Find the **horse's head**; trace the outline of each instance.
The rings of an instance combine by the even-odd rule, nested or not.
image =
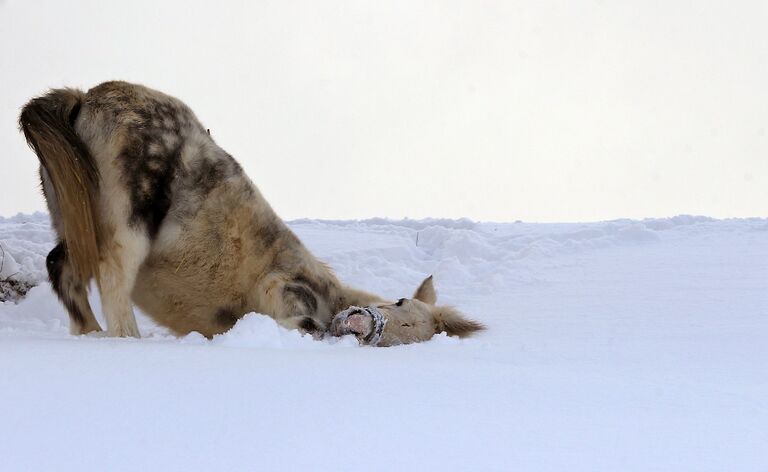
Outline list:
[[[387,346],[410,343],[431,338],[434,334],[444,332],[452,336],[464,337],[486,328],[480,323],[466,318],[453,307],[436,305],[437,297],[432,276],[428,276],[421,284],[411,298],[402,298],[393,303],[387,302],[379,303],[365,307],[352,307],[337,315],[333,322],[332,331],[338,334],[353,333],[364,343],[381,346]]]

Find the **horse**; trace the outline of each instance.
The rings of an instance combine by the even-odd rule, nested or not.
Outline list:
[[[255,312],[271,316],[282,326],[318,336],[355,335],[362,345],[389,346],[428,340],[437,333],[463,337],[485,329],[483,324],[467,318],[452,307],[438,305],[432,276],[425,279],[411,297],[394,301],[342,284],[328,266],[313,255],[277,215],[234,158],[219,147],[189,107],[176,98],[138,84],[110,80],[85,92],[73,88],[54,89],[29,101],[22,109],[18,125],[39,160],[41,186],[58,241],[45,260],[52,288],[68,313],[71,333],[78,336],[102,330],[86,298],[93,278],[99,290],[109,337],[140,337],[133,309],[134,304],[159,324],[182,336],[195,330],[208,338],[227,331],[245,314]]]

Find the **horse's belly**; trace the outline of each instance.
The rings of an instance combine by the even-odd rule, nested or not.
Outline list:
[[[196,331],[208,336],[225,331],[231,327],[239,316],[259,308],[252,293],[261,276],[271,270],[273,256],[254,235],[260,234],[261,220],[257,217],[248,193],[223,185],[210,193],[192,217],[169,216],[159,230],[150,255],[141,268],[133,295],[135,303],[155,320],[181,334]]]
[[[140,309],[160,324],[168,327],[181,335],[196,331],[208,336],[223,332],[230,328],[245,309],[243,292],[233,275],[237,273],[236,267],[222,269],[199,263],[195,258],[187,261],[183,254],[178,257],[151,257],[141,266],[133,292],[133,300]]]

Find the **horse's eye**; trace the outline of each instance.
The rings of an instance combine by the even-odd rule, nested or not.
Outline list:
[[[400,298],[395,305],[399,307],[400,306],[402,306],[406,299],[404,298]]]

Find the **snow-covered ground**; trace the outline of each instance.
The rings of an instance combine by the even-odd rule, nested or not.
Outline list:
[[[212,342],[193,334],[180,340],[141,317],[142,340],[68,336],[66,314],[45,282],[32,289],[22,301],[0,303],[0,471],[228,470],[289,470],[768,471],[768,219],[722,220],[683,216],[669,219],[578,224],[475,223],[463,220],[329,222],[304,220],[291,223],[292,229],[348,283],[394,298],[409,296],[424,276],[433,273],[440,298],[488,325],[488,331],[473,339],[461,341],[440,336],[425,344],[385,348],[358,347],[353,340],[315,341],[284,330],[264,316],[252,315]],[[45,214],[0,219],[0,241],[4,254],[3,275],[31,281],[44,281],[44,259],[53,242]]]

